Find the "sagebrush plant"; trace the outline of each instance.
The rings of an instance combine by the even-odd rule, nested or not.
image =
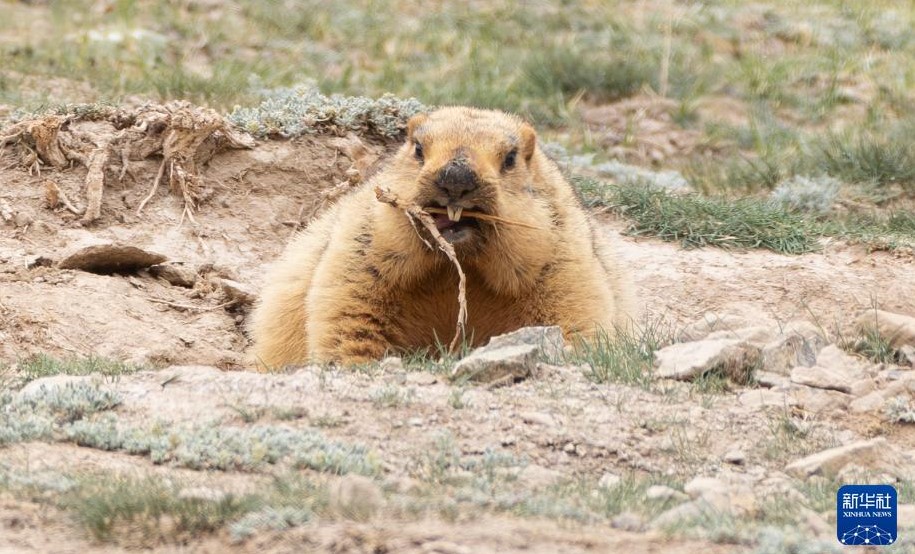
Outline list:
[[[886,419],[892,423],[900,423],[911,424],[915,423],[915,405],[910,397],[902,396],[898,396],[887,401],[884,408]]]
[[[638,183],[664,190],[683,192],[690,190],[691,186],[687,180],[680,172],[671,170],[657,171],[623,163],[615,160],[591,166],[590,169],[597,172],[600,176],[613,178],[615,182],[625,184]]]
[[[415,390],[412,388],[402,387],[395,384],[387,384],[373,390],[370,395],[371,400],[376,408],[393,408],[407,406],[412,403],[415,397]]]
[[[240,541],[262,530],[283,531],[306,523],[315,517],[313,512],[307,508],[288,506],[278,507],[268,506],[263,509],[245,514],[242,518],[234,522],[228,528],[234,540]]]
[[[121,398],[117,393],[111,390],[102,388],[97,384],[82,382],[69,382],[62,386],[50,387],[42,386],[32,394],[21,396],[18,402],[20,409],[27,409],[33,412],[42,412],[49,413],[63,423],[76,421],[95,413],[112,409],[121,403]]]
[[[828,214],[832,209],[837,199],[842,185],[837,179],[824,175],[814,177],[795,175],[781,182],[771,193],[771,197],[774,202],[790,210],[804,212],[819,216]]]
[[[544,517],[552,519],[567,520],[589,523],[605,522],[609,519],[624,512],[632,512],[649,520],[680,502],[673,497],[650,499],[646,497],[646,490],[653,485],[663,485],[678,489],[682,489],[682,484],[673,479],[654,476],[646,478],[623,476],[618,483],[606,487],[600,486],[588,479],[572,479],[552,485],[540,491],[530,491],[526,494],[505,495],[497,505],[499,510],[528,517]]]
[[[253,135],[263,137],[268,136],[293,137],[321,132],[344,134],[349,132],[393,138],[402,134],[410,117],[428,108],[414,98],[402,99],[386,94],[377,99],[337,95],[325,96],[313,85],[300,85],[296,87],[265,91],[263,100],[259,105],[249,108],[236,107],[228,116],[229,121]]]
[[[306,468],[333,474],[359,473],[365,475],[377,475],[380,471],[380,461],[376,454],[363,445],[328,440],[321,433],[280,425],[257,425],[246,427],[233,427],[212,423],[202,425],[173,427],[165,424],[158,424],[146,427],[125,425],[112,415],[100,418],[78,421],[64,428],[63,433],[66,438],[81,445],[108,450],[122,450],[133,454],[146,455],[155,463],[170,462],[186,468],[250,471],[285,461],[298,468]]]

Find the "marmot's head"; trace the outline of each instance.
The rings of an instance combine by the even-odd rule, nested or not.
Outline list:
[[[403,188],[396,193],[424,208],[445,208],[447,213],[433,214],[438,228],[445,239],[456,245],[468,246],[481,240],[490,224],[474,218],[461,216],[464,210],[499,216],[505,196],[522,197],[530,182],[531,160],[535,150],[536,136],[533,128],[517,117],[501,112],[461,107],[449,107],[415,116],[408,122],[406,143],[398,153],[398,170],[404,178],[397,180]]]

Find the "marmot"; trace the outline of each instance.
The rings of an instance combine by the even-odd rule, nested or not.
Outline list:
[[[568,337],[628,323],[633,307],[625,274],[556,165],[538,147],[534,129],[519,118],[502,112],[449,106],[408,120],[406,142],[379,173],[326,211],[294,238],[267,276],[261,299],[253,314],[254,355],[260,367],[271,368],[311,361],[354,364],[382,358],[385,354],[432,348],[452,338],[458,309],[456,269],[441,251],[430,249],[417,232],[429,234],[418,224],[415,228],[401,210],[377,201],[372,188],[382,186],[403,200],[424,207],[447,208],[434,216],[437,229],[454,247],[467,279],[467,340],[474,345],[484,344],[490,337],[533,325],[560,325]],[[461,216],[462,210],[481,212],[537,227],[531,228]]]

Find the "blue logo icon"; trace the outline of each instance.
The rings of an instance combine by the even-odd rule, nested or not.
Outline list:
[[[890,545],[895,543],[897,538],[897,493],[894,487],[887,485],[844,485],[837,491],[837,535],[839,542],[845,545]]]

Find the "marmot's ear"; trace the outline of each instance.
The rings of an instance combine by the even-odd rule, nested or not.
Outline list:
[[[410,118],[407,123],[407,138],[412,140],[415,132],[419,126],[423,124],[428,118],[428,115],[424,113],[420,113]]]
[[[536,144],[536,132],[529,124],[525,123],[521,125],[520,136],[520,150],[525,160],[529,161],[531,158],[534,152]]]

